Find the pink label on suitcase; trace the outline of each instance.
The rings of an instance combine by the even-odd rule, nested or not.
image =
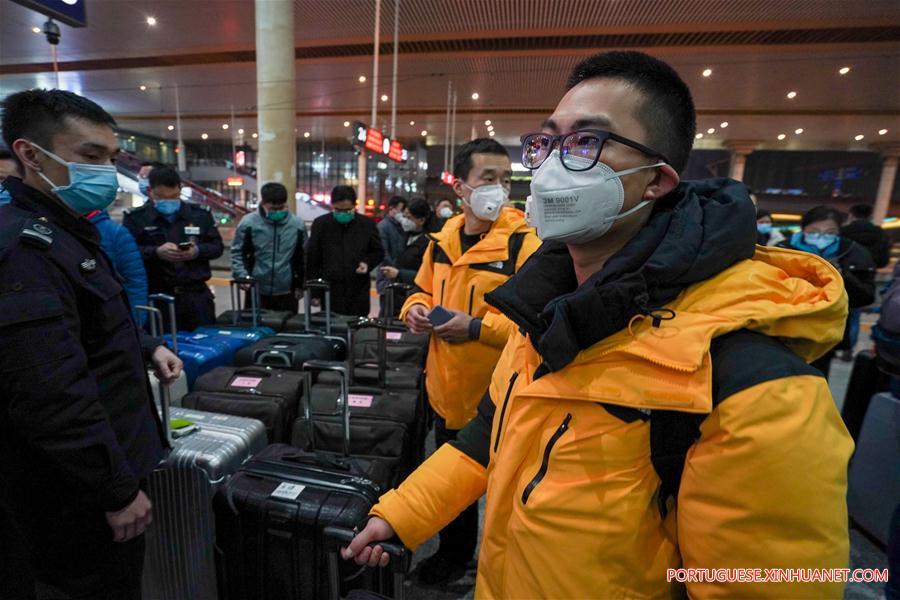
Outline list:
[[[249,377],[243,377],[239,376],[234,378],[229,387],[256,388],[261,382],[263,378]]]
[[[371,395],[349,394],[348,397],[348,403],[350,407],[370,408],[372,405],[374,398],[375,397]]]
[[[402,339],[402,333],[400,332],[386,332],[386,339],[389,341],[398,341]]]

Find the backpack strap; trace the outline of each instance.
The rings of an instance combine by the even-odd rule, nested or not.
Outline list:
[[[807,363],[776,338],[748,330],[738,330],[713,339],[710,350],[712,361],[712,400],[713,410],[729,397],[762,383],[788,377],[809,375],[822,377],[821,373]],[[659,410],[650,412],[650,438],[651,462],[661,481],[657,498],[660,515],[665,519],[669,498],[677,499],[687,452],[701,436],[700,426],[708,415]]]

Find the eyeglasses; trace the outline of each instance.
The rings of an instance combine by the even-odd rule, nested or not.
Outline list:
[[[599,160],[604,146],[609,139],[635,149],[649,156],[658,158],[668,164],[668,159],[661,153],[639,143],[607,131],[592,129],[585,129],[562,135],[555,136],[543,133],[526,134],[521,137],[522,149],[522,164],[529,169],[538,169],[555,148],[559,148],[559,156],[564,167],[571,171],[585,171],[594,167]]]

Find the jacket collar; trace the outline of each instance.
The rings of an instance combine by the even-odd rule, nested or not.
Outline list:
[[[529,229],[521,212],[511,207],[506,207],[479,242],[463,254],[460,233],[465,224],[465,215],[458,215],[448,220],[441,231],[428,235],[442,249],[454,265],[462,265],[482,263],[508,259],[508,245],[509,236],[517,232],[524,231]]]
[[[502,311],[526,333],[544,362],[537,376],[566,367],[578,354],[628,327],[629,322],[637,315],[651,315],[656,326],[673,315],[659,309],[670,303],[687,287],[710,278],[738,262],[752,257],[755,249],[756,233],[754,208],[744,184],[726,179],[682,183],[659,203],[646,226],[597,273],[578,287],[571,259],[564,244],[545,243],[512,279],[486,296],[487,302]]]
[[[26,184],[20,179],[16,177],[7,177],[3,184],[12,196],[12,204],[18,208],[37,214],[45,218],[86,242],[95,246],[99,245],[99,233],[92,223],[67,207],[60,201]]]

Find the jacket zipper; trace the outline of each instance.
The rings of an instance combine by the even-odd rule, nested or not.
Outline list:
[[[441,285],[440,304],[443,305],[444,293],[446,280],[442,280]]]
[[[548,442],[545,448],[542,461],[540,468],[535,476],[523,491],[522,498],[523,505],[527,504],[528,499],[535,488],[543,479],[548,471],[550,455],[555,445],[568,428],[572,417],[571,413],[567,413],[566,417],[551,437]]]
[[[473,316],[473,307],[475,287],[474,285],[470,287],[470,291],[468,305],[468,315]]]
[[[506,395],[501,408],[500,419],[494,445],[494,451],[495,455],[498,450],[506,412],[513,388],[518,376],[518,372],[514,372],[510,379]]]

